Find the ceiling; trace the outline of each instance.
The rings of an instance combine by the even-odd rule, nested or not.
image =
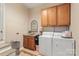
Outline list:
[[[23,5],[27,7],[28,8],[32,8],[44,6],[55,6],[60,4],[62,3],[24,3]]]
[[[32,8],[39,7],[46,4],[47,3],[24,3],[24,7],[25,6],[28,8]]]

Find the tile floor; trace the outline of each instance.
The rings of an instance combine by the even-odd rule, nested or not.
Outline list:
[[[22,50],[21,48],[20,56],[41,56],[39,52],[38,51],[34,51],[27,49],[23,48]]]

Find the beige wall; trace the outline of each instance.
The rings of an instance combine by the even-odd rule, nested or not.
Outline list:
[[[21,41],[21,45],[22,45],[23,37],[24,34],[27,34],[28,28],[28,9],[24,9],[26,8],[22,5],[20,4],[5,4],[5,31],[6,35],[5,33],[6,38],[5,41],[8,42],[15,40],[17,40]],[[16,35],[17,32],[21,33],[18,35]]]
[[[72,3],[71,6],[71,28],[70,26],[73,36],[73,37],[76,41],[76,54],[79,55],[79,2],[78,4],[76,3]]]
[[[41,26],[41,10],[49,7],[55,6],[60,4],[62,3],[48,3],[44,4],[42,6],[38,7],[37,7],[30,9],[30,13],[29,26],[29,30],[31,30],[31,22],[32,20],[36,20],[38,23],[38,32],[40,30]]]

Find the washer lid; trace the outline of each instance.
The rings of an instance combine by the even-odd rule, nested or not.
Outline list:
[[[38,37],[44,37],[47,38],[45,37],[52,38],[53,38],[53,35],[42,35]]]

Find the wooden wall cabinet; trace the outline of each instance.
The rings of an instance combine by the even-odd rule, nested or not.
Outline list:
[[[56,7],[51,7],[53,8],[49,8],[47,12],[48,12],[48,26],[56,26],[56,20],[57,22],[56,15]]]
[[[57,25],[61,26],[62,25],[70,25],[70,5],[68,4],[65,4],[57,6]]]
[[[43,27],[48,26],[47,14],[47,10],[43,10],[41,14],[41,19],[42,17],[41,24]]]
[[[23,35],[23,47],[28,49],[35,50],[36,50],[35,39],[35,37],[33,36],[29,36]]]
[[[64,4],[56,6],[43,10],[42,12],[42,16],[41,14],[42,20],[41,18],[42,27],[43,27],[47,26],[45,27],[52,26],[69,26],[70,24],[70,4]]]

